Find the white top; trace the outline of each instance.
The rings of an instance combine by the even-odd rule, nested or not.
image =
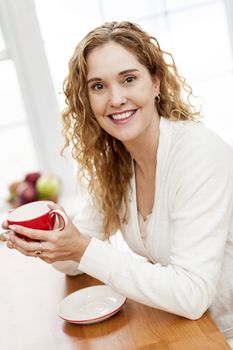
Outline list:
[[[154,208],[147,226],[147,234],[143,243],[138,224],[135,182],[135,177],[132,178],[132,189],[129,200],[130,217],[128,223],[123,228],[122,233],[130,248],[145,259],[138,259],[131,254],[120,250],[108,242],[102,241],[102,218],[90,203],[85,205],[75,219],[75,223],[82,233],[93,236],[79,264],[79,269],[109,285],[119,293],[138,302],[192,319],[198,319],[209,307],[214,319],[227,337],[233,335],[233,191],[233,151],[219,137],[199,123],[188,121],[171,121],[161,117],[159,146],[157,157],[157,166]],[[78,264],[74,262],[61,262],[53,265],[62,271],[72,275],[77,273]]]
[[[138,212],[138,221],[139,229],[141,237],[142,240],[145,245],[146,243],[146,238],[148,234],[148,226],[150,219],[152,215],[152,214],[147,215],[145,218],[141,215],[139,211]]]

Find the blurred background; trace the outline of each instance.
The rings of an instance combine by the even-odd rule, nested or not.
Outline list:
[[[193,88],[194,94],[200,96],[205,123],[229,143],[233,145],[233,0],[82,0],[0,0],[0,204],[0,213],[6,211],[9,205],[9,184],[23,181],[27,174],[35,173],[39,176],[50,176],[46,186],[56,186],[56,179],[59,179],[60,202],[70,211],[75,210],[74,205],[76,188],[75,183],[74,168],[68,154],[66,159],[59,157],[63,141],[61,135],[60,113],[64,106],[64,97],[62,91],[63,80],[67,73],[67,65],[75,47],[81,38],[90,30],[106,21],[119,20],[129,20],[137,23],[158,39],[162,49],[173,53],[179,72]]]

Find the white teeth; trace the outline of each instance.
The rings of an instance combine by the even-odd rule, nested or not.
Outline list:
[[[128,111],[130,112],[125,112],[121,114],[117,114],[115,115],[113,114],[111,115],[112,119],[117,120],[121,120],[129,117],[133,114],[134,114],[135,111]]]

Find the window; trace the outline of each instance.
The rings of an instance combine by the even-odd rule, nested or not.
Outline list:
[[[79,2],[72,0],[35,0],[39,20],[45,47],[48,57],[53,78],[57,93],[62,90],[62,83],[67,71],[67,63],[77,43],[89,30],[105,21],[120,20],[130,20],[138,23],[146,30],[158,39],[163,49],[173,54],[180,73],[193,88],[194,94],[200,96],[203,107],[204,122],[233,145],[232,121],[231,112],[233,108],[233,73],[232,54],[229,33],[227,25],[225,5],[223,0],[146,0],[142,1],[124,0],[113,1],[109,0],[102,0]],[[64,97],[60,94],[60,107],[64,104]],[[53,18],[53,24],[51,27],[51,18]]]
[[[14,63],[8,56],[5,50],[5,44],[2,35],[0,35],[0,46],[2,50],[0,53],[1,58],[0,63],[0,97],[1,95],[0,104],[1,115],[0,124],[0,147],[1,151],[0,156],[1,167],[0,178],[0,208],[4,208],[6,205],[6,199],[8,196],[8,186],[11,181],[14,181],[23,177],[25,173],[38,168],[38,161],[34,149],[31,135],[27,121],[27,117],[21,94],[20,88]]]

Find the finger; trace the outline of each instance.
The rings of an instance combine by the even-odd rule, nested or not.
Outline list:
[[[44,241],[49,240],[49,237],[51,237],[51,231],[40,230],[30,229],[32,228],[27,228],[23,226],[15,225],[10,225],[8,228],[16,233],[21,234],[30,238],[34,240]]]
[[[8,241],[7,244],[8,248],[17,250],[19,252],[26,256],[31,257],[36,257],[35,251],[31,252],[33,251],[27,251],[18,246],[14,244],[10,241]]]
[[[35,256],[35,252],[38,251],[45,251],[45,243],[44,241],[42,246],[42,242],[27,241],[18,237],[14,234],[14,233],[9,235],[8,243],[10,244],[10,248],[14,248],[18,250],[22,253],[27,256]]]
[[[8,229],[8,221],[4,221],[1,226],[2,226],[3,229]]]
[[[5,242],[8,240],[8,234],[7,233],[3,233],[1,234],[0,235],[0,241]]]
[[[13,243],[11,241],[7,240],[7,247],[10,249],[14,249]]]
[[[65,210],[63,206],[59,204],[51,202],[51,204],[48,204],[48,207],[51,209],[59,209],[63,211],[64,213],[65,211]]]
[[[44,242],[43,241],[43,246],[38,245],[39,243],[38,241],[37,246],[37,247],[35,246],[34,245],[32,250],[32,245],[30,248],[26,249],[24,249],[18,246],[14,245],[11,247],[17,250],[24,255],[28,257],[40,258],[42,260],[50,264],[55,261],[52,257],[49,257],[49,255],[46,250],[44,246]],[[36,252],[41,251],[41,253],[39,256]]]

